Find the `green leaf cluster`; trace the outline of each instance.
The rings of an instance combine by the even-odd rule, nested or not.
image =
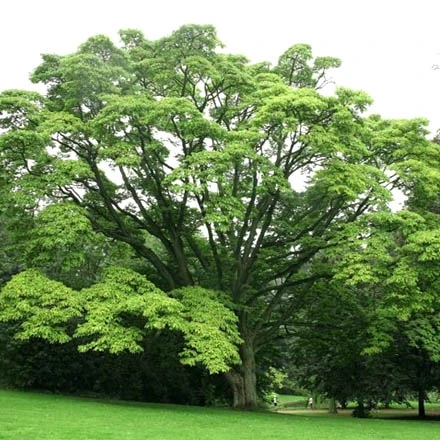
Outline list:
[[[167,328],[182,334],[184,339],[184,348],[181,354],[181,362],[188,365],[201,365],[212,374],[226,371],[234,364],[239,363],[238,348],[240,341],[236,315],[223,304],[220,297],[216,292],[198,287],[190,287],[174,290],[169,297],[143,276],[129,269],[114,267],[108,269],[102,281],[80,291],[76,291],[46,277],[34,269],[17,274],[0,292],[0,322],[18,322],[19,329],[15,336],[23,340],[38,338],[54,343],[65,343],[74,338],[78,340],[79,351],[106,351],[116,354],[126,351],[134,354],[143,350],[143,341],[147,333]]]

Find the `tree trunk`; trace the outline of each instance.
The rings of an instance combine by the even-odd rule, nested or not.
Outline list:
[[[320,394],[316,392],[313,392],[312,395],[313,402],[312,407],[313,410],[318,409],[320,405],[321,401]]]
[[[332,397],[332,398],[329,399],[329,405],[328,412],[331,414],[337,414],[337,410],[336,399]]]
[[[253,348],[250,343],[245,341],[240,348],[240,353],[242,364],[236,369],[231,370],[226,373],[226,378],[231,387],[233,394],[233,400],[232,407],[240,409],[254,409],[258,407],[258,399],[256,385],[256,379],[255,356]]]
[[[419,388],[418,395],[418,417],[420,418],[424,418],[426,417],[425,404],[425,391],[420,389]]]

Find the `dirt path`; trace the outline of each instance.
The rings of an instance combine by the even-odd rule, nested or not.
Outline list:
[[[286,414],[295,414],[314,415],[329,414],[327,409],[317,409],[313,410],[307,409],[291,409],[287,408],[285,409],[280,409],[276,410],[276,412]],[[352,410],[338,410],[338,413],[335,415],[346,415],[350,414],[351,415]]]

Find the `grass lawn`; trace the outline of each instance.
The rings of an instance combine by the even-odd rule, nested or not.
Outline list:
[[[280,407],[304,409],[305,408],[307,408],[308,397],[303,396],[291,395],[279,394],[277,395],[278,401],[278,403]]]
[[[284,439],[295,440],[380,440],[418,440],[424,438],[434,439],[440,437],[440,423],[433,421],[358,419],[343,417],[316,416],[279,414],[267,412],[252,413],[221,409],[166,405],[145,404],[97,400],[10,391],[0,391],[0,440],[183,440],[280,440]]]
[[[294,395],[281,394],[277,394],[278,400],[280,404],[284,404],[293,403],[303,404],[305,408],[307,405],[308,397],[304,396]]]

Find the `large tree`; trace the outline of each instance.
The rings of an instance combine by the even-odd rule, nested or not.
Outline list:
[[[213,27],[190,25],[156,41],[149,41],[137,30],[121,30],[122,47],[116,47],[106,36],[93,36],[73,54],[64,56],[45,54],[41,65],[32,73],[32,80],[47,87],[44,94],[10,90],[0,95],[1,160],[19,204],[42,208],[50,203],[68,207],[72,201],[97,232],[127,244],[156,270],[159,287],[167,291],[196,285],[223,292],[222,299],[237,315],[241,338],[239,366],[231,365],[226,374],[233,390],[235,406],[252,407],[257,404],[255,364],[259,351],[280,334],[282,324],[289,324],[305,286],[329,274],[328,266],[310,265],[321,252],[347,239],[347,226],[366,213],[386,208],[392,189],[404,183],[408,189],[416,171],[430,161],[435,149],[425,138],[424,120],[395,121],[362,115],[372,101],[365,93],[339,88],[331,95],[318,92],[328,80],[327,71],[340,65],[339,59],[313,56],[309,45],[295,45],[282,54],[277,65],[250,64],[244,56],[224,54]]]

